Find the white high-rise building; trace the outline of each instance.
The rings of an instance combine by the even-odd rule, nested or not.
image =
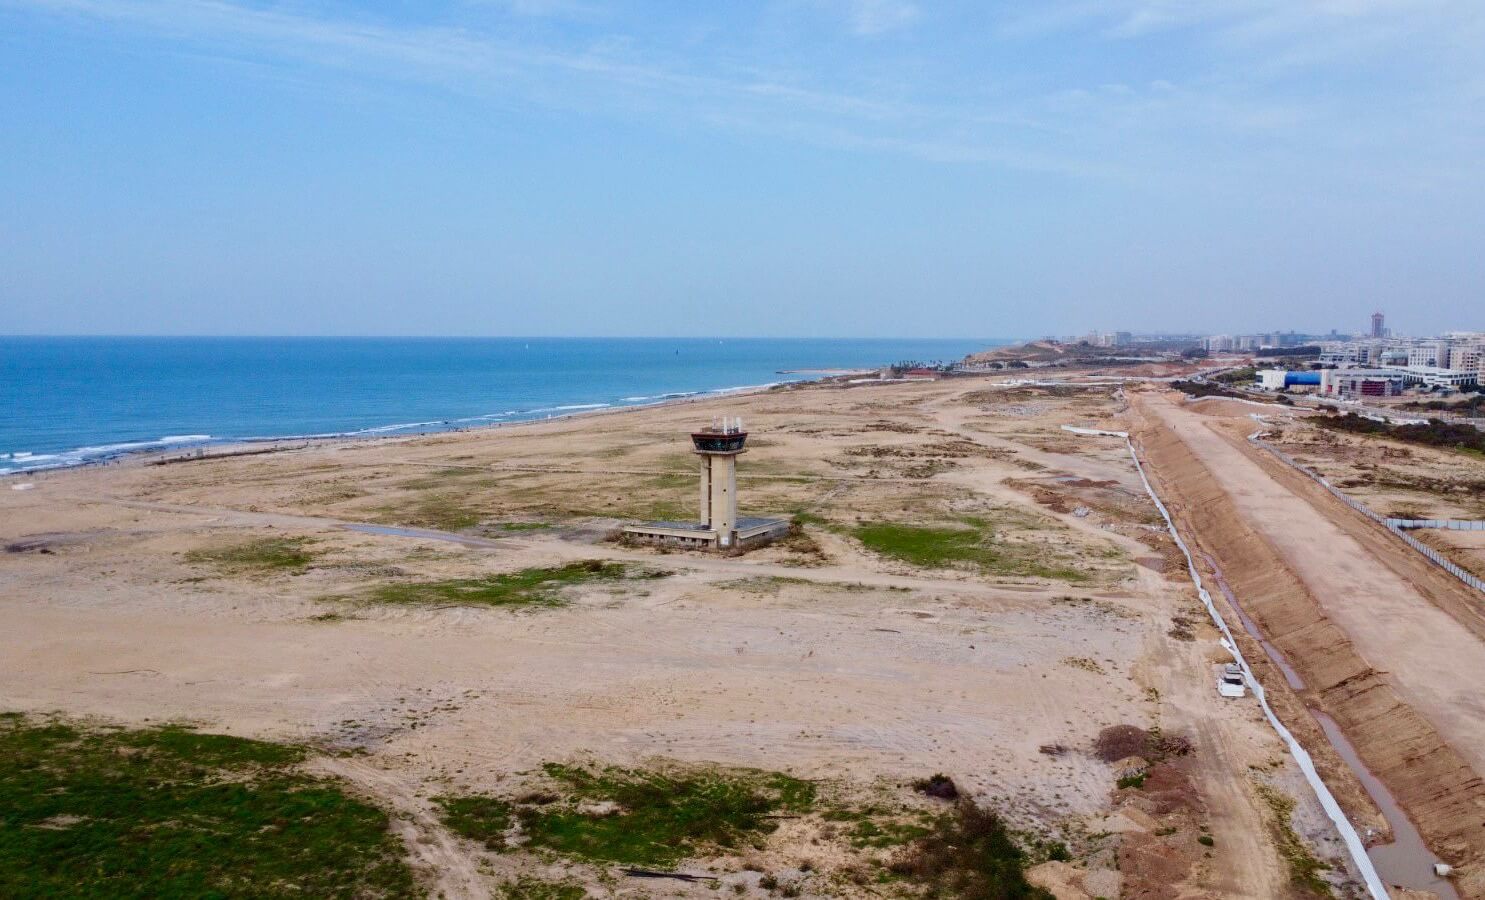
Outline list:
[[[1413,367],[1449,368],[1450,345],[1448,341],[1435,341],[1423,341],[1408,348],[1408,366]]]

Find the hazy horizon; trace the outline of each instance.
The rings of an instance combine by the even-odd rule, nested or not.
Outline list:
[[[0,333],[0,338],[21,339],[189,339],[274,340],[297,339],[432,340],[631,340],[673,340],[688,341],[707,340],[730,341],[838,341],[958,340],[1005,342],[1039,340],[1035,337],[1006,337],[992,336],[963,338],[950,335],[931,335],[909,338],[875,335],[832,334],[815,336],[738,334],[734,335],[711,334],[673,335],[645,334],[620,335],[574,334],[362,334],[307,334],[133,333]]]
[[[0,333],[33,335],[883,337],[1080,334],[1092,330],[1234,333],[1276,330],[1362,332],[1376,308],[1399,335],[1485,327],[1485,7],[1461,0],[1295,3],[1278,0],[1053,0],[1037,5],[858,0],[772,0],[740,8],[660,8],[627,0],[471,0],[415,5],[323,0],[0,0],[0,320]]]

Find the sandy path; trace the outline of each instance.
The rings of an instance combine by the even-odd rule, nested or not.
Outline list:
[[[1414,585],[1380,563],[1359,542],[1307,500],[1273,478],[1228,437],[1214,429],[1211,419],[1183,410],[1165,398],[1152,398],[1146,406],[1201,458],[1250,524],[1276,547],[1322,605],[1327,615],[1351,637],[1362,656],[1385,676],[1407,703],[1425,716],[1478,771],[1485,771],[1485,705],[1475,677],[1462,677],[1466,673],[1485,673],[1485,645],[1451,616],[1434,606]]]
[[[353,758],[320,756],[311,761],[310,769],[344,779],[365,793],[375,802],[391,808],[392,829],[409,849],[414,865],[427,873],[436,896],[445,900],[481,900],[492,895],[480,870],[480,860],[443,826],[432,804],[418,795],[416,782],[385,770],[367,761]]]
[[[1210,667],[1206,645],[1198,641],[1186,644],[1152,638],[1147,643],[1147,654],[1136,673],[1142,682],[1160,691],[1160,725],[1167,731],[1189,735],[1195,747],[1193,776],[1208,807],[1212,837],[1229,850],[1218,857],[1206,885],[1218,896],[1264,898],[1284,896],[1288,878],[1287,869],[1270,842],[1263,814],[1246,782],[1250,765],[1274,758],[1276,740],[1254,717],[1250,709],[1225,702],[1210,688]],[[1142,570],[1140,576],[1151,591],[1160,589],[1160,576]]]

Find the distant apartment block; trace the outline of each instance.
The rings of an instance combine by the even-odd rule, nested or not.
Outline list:
[[[1411,389],[1430,391],[1471,391],[1485,384],[1485,333],[1454,332],[1438,337],[1407,339],[1389,337],[1379,314],[1373,317],[1371,334],[1344,340],[1319,340],[1319,382],[1312,380],[1315,373],[1271,369],[1257,374],[1258,385],[1270,391],[1315,385],[1318,394],[1347,398],[1390,397]],[[1252,345],[1260,345],[1272,335],[1218,335],[1207,338],[1202,344],[1210,349],[1246,349]]]

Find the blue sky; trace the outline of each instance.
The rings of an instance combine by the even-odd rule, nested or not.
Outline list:
[[[1485,8],[1478,0],[1045,0],[1041,3],[782,0],[736,3],[474,0],[443,2],[0,0],[0,333],[1022,336],[1112,328],[1144,330],[1360,329],[1376,307],[1402,332],[1485,327]]]

